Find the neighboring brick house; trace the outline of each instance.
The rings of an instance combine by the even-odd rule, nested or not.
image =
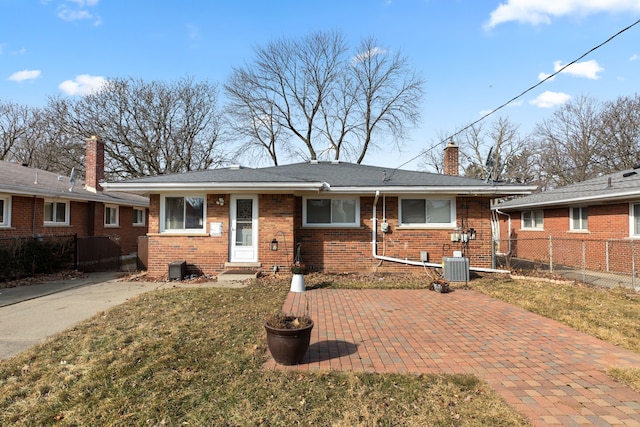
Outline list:
[[[422,271],[421,252],[428,252],[428,266],[439,266],[443,257],[453,256],[454,251],[464,250],[473,268],[488,268],[492,267],[490,199],[500,196],[531,193],[533,187],[491,183],[458,176],[458,147],[451,143],[445,154],[447,175],[337,162],[313,162],[261,168],[234,167],[144,178],[104,184],[110,189],[150,196],[148,274],[153,278],[167,275],[169,262],[185,260],[191,271],[214,275],[235,268],[258,270],[288,269],[299,251],[301,262],[311,269],[334,272],[361,271]],[[475,232],[475,239],[464,243],[452,240],[452,234],[469,236]]]
[[[86,163],[86,181],[72,179],[70,177],[28,167],[15,163],[0,161],[0,239],[19,237],[51,236],[55,235],[100,236],[116,237],[120,244],[123,255],[136,253],[138,236],[147,234],[148,198],[128,193],[102,191],[101,182],[104,178],[104,146],[98,138],[92,137],[87,140]]]
[[[633,267],[634,242],[640,238],[640,170],[631,169],[610,174],[552,190],[500,202],[492,206],[498,239],[496,252],[526,260],[552,262],[556,264],[597,270],[629,273]],[[550,244],[553,249],[549,255]]]

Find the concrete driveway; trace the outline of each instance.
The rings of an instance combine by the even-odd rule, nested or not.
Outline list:
[[[84,278],[51,282],[14,288],[0,289],[0,359],[5,359],[13,356],[33,345],[37,344],[54,335],[73,326],[79,322],[144,292],[161,287],[165,284],[142,282],[128,282],[120,281],[121,274],[110,272],[108,273],[93,273]]]

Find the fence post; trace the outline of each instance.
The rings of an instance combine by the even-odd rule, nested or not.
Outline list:
[[[632,270],[631,274],[632,280],[632,285],[634,289],[636,289],[635,276],[636,278],[635,269],[635,249],[634,240],[631,241],[632,255]]]
[[[585,240],[581,240],[582,246],[582,282],[586,284],[586,244]]]
[[[77,234],[74,234],[74,240],[73,238],[74,246],[74,270],[78,271],[78,239]]]
[[[553,250],[552,237],[550,234],[549,239],[549,270],[551,274],[553,271]]]
[[[609,241],[608,239],[605,243],[606,263],[606,271],[609,272],[610,272],[609,253]]]

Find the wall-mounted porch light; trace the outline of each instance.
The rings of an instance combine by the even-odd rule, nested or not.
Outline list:
[[[469,236],[469,240],[475,240],[476,238],[476,230],[474,228],[470,228],[468,231]]]
[[[273,251],[277,251],[279,246],[278,242],[276,238],[273,238],[270,244],[270,250]]]

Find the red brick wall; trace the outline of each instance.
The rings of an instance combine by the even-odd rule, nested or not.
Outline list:
[[[372,256],[373,197],[362,197],[360,205],[361,224],[360,228],[302,228],[302,198],[289,195],[259,195],[258,257],[262,270],[269,271],[275,266],[288,269],[293,260],[296,243],[301,243],[301,261],[312,269],[337,272],[358,271],[391,271],[406,272],[421,271],[422,267],[415,267],[387,261],[381,263]],[[458,226],[464,226],[465,231],[473,227],[477,232],[477,238],[465,247],[460,243],[452,243],[450,239],[451,229],[398,229],[398,197],[386,197],[386,214],[392,230],[386,235],[377,230],[378,254],[396,258],[420,261],[420,251],[429,251],[429,262],[441,263],[443,256],[452,256],[454,250],[464,250],[472,265],[478,267],[491,267],[491,232],[489,199],[480,197],[458,198],[456,209]],[[207,195],[207,233],[210,222],[223,222],[223,235],[219,237],[201,236],[172,236],[160,234],[159,220],[160,198],[157,194],[150,197],[149,224],[149,256],[148,273],[150,277],[165,277],[168,273],[168,263],[179,260],[186,260],[191,272],[215,275],[225,270],[225,264],[228,260],[229,220],[229,195]],[[377,215],[380,223],[382,219],[383,197],[378,200]],[[270,251],[270,243],[274,237],[279,241],[279,251]],[[225,206],[219,206],[215,202],[220,196],[226,199]]]
[[[500,228],[501,234],[501,251],[507,252],[507,238],[518,239],[512,242],[513,257],[549,263],[550,259],[550,237],[552,248],[551,256],[554,264],[580,267],[584,264],[587,269],[631,272],[631,259],[633,250],[629,227],[629,203],[616,203],[618,204],[588,206],[588,232],[574,231],[570,230],[570,207],[544,209],[544,228],[540,230],[523,230],[521,224],[521,211],[508,212],[511,216],[511,230],[509,230],[506,216],[501,216]],[[640,249],[636,252],[640,255]]]
[[[137,236],[145,235],[147,231],[146,227],[133,227],[133,207],[120,206],[120,227],[104,228],[104,205],[100,203],[93,203],[70,201],[69,221],[70,225],[58,226],[44,226],[44,198],[34,197],[12,196],[11,228],[0,228],[0,238],[23,237],[38,235],[71,235],[76,234],[80,237],[89,236],[115,236],[120,238],[122,253],[126,255],[137,251]],[[93,215],[93,230],[91,230],[89,217],[92,203],[95,207]]]

